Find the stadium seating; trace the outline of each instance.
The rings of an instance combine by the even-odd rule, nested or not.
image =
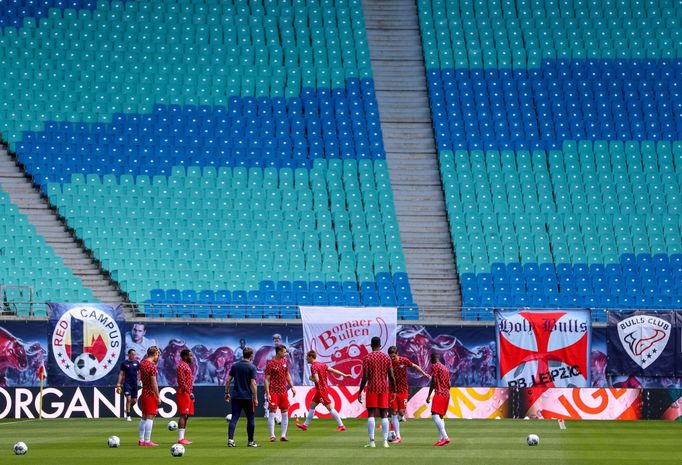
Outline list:
[[[24,14],[22,27],[5,27],[0,42],[0,131],[23,165],[132,302],[160,304],[148,307],[159,316],[209,317],[208,304],[225,305],[218,317],[294,317],[294,305],[400,305],[401,317],[416,318],[396,221],[365,34],[360,0],[310,0],[247,2],[135,0],[127,1],[75,2],[40,12],[38,22]],[[18,25],[20,13],[0,17],[7,24]]]
[[[491,319],[493,307],[593,307],[595,320],[603,321],[605,308],[682,308],[682,254],[680,202],[682,187],[682,95],[678,86],[682,75],[682,5],[664,0],[645,2],[530,2],[502,3],[492,0],[419,0],[419,11],[432,114],[450,226],[462,287],[464,319]]]
[[[31,309],[29,303],[38,301],[91,302],[95,300],[90,289],[84,287],[82,281],[73,275],[70,269],[64,265],[62,260],[36,231],[26,218],[10,200],[8,194],[2,190],[0,185],[0,215],[3,219],[0,225],[0,284],[2,291],[0,298],[0,305],[4,306],[6,302],[19,303],[16,307],[17,316],[27,316]],[[35,315],[44,316],[44,306],[35,306]]]

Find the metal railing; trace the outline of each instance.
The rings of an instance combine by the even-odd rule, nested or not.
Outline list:
[[[33,286],[7,285],[0,284],[0,297],[2,308],[1,313],[14,314],[24,310],[24,307],[29,307],[25,310],[31,313],[32,311],[32,306],[35,299],[35,292]]]
[[[184,303],[118,303],[122,308],[127,319],[133,320],[155,318],[166,320],[222,321],[226,322],[263,320],[270,322],[287,322],[300,319],[299,305],[281,305],[232,303],[228,304]],[[47,317],[48,304],[44,302],[18,302],[9,302],[3,308],[2,316],[25,318]],[[415,306],[410,307],[398,307],[398,315],[406,317],[405,321],[418,319],[418,312]]]
[[[150,319],[158,319],[164,321],[174,321],[221,322],[230,323],[246,321],[250,322],[265,321],[269,323],[289,323],[300,319],[299,305],[275,305],[234,303],[226,304],[186,303],[120,303],[127,319],[133,321]],[[449,307],[452,316],[440,316],[433,318],[428,317],[428,309],[420,308],[418,312],[415,306],[398,306],[398,316],[402,324],[410,324],[418,321],[433,324],[455,324],[469,326],[485,326],[494,324],[494,309],[551,311],[564,310],[576,310],[572,308],[488,307]],[[18,318],[39,318],[47,316],[47,302],[10,301],[4,300],[2,306],[1,317]],[[599,318],[593,318],[593,324],[597,326],[604,325],[608,312],[624,312],[635,311],[666,312],[675,311],[680,309],[620,308],[581,308],[593,311]],[[460,311],[469,312],[478,311],[489,318],[470,319],[462,320]]]

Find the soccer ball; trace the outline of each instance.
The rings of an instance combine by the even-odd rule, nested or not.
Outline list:
[[[174,431],[178,429],[178,425],[177,422],[174,421],[170,421],[168,424],[168,428],[170,431]]]
[[[85,381],[89,381],[93,379],[97,373],[98,369],[99,363],[96,357],[92,353],[85,352],[77,357],[74,362],[75,373],[79,379]]]
[[[108,442],[107,443],[109,448],[118,448],[120,445],[120,438],[117,436],[113,435],[108,438]]]
[[[534,446],[538,445],[540,440],[538,435],[534,434],[530,434],[527,438],[527,444],[530,446]]]
[[[231,422],[232,416],[232,414],[227,414],[225,418],[227,419],[225,420],[229,422],[230,420]]]
[[[397,437],[395,431],[390,431],[388,435],[388,440],[389,442],[393,442]]]
[[[176,443],[171,446],[170,451],[172,456],[175,457],[179,457],[183,456],[185,452],[185,448],[183,445],[179,444]]]
[[[28,446],[23,442],[18,442],[13,446],[13,450],[16,455],[22,455],[26,454],[28,450]]]

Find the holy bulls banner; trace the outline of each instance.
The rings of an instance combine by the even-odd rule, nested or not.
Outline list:
[[[340,386],[358,386],[362,377],[362,360],[371,351],[370,344],[371,337],[378,336],[381,340],[383,352],[396,343],[397,309],[393,307],[300,307],[303,325],[304,353],[314,349],[317,353],[317,360],[351,376],[344,379],[329,372],[330,384]],[[307,363],[305,367],[304,382],[309,383],[310,369]]]
[[[675,376],[675,365],[676,331],[674,331],[675,319],[675,312],[661,312],[653,313],[641,311],[625,313],[609,312],[607,329],[608,351],[607,374],[615,376]]]
[[[552,311],[510,310],[497,310],[496,315],[496,329],[498,345],[498,385],[502,387],[590,387],[589,383],[591,316],[589,310]]]
[[[48,374],[51,384],[60,386],[79,385],[114,385],[117,379],[119,362],[124,358],[123,315],[119,305],[70,303],[49,303],[48,308],[49,327],[48,332],[49,341],[48,358]]]

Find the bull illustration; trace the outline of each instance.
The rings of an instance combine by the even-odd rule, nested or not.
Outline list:
[[[232,349],[226,346],[221,346],[210,354],[207,360],[206,369],[206,373],[208,377],[208,382],[212,384],[223,385],[232,365],[234,362],[234,353]]]
[[[193,354],[198,366],[197,373],[195,379],[196,384],[204,383],[208,383],[210,381],[208,377],[207,370],[208,357],[211,355],[211,350],[202,344],[198,344],[190,348]]]
[[[166,347],[162,352],[159,364],[159,384],[165,384],[172,386],[177,386],[177,366],[181,359],[180,354],[183,349],[190,349],[184,341],[177,339],[171,339]],[[193,375],[196,376],[198,369],[197,361],[194,359],[191,367]],[[164,383],[161,378],[163,375]]]
[[[593,350],[591,353],[591,373],[592,387],[599,388],[607,387],[608,383],[606,375],[607,357],[604,353],[598,350]]]
[[[422,367],[427,373],[431,367],[429,354],[433,351],[441,353],[441,361],[449,369],[452,385],[468,385],[481,383],[485,385],[493,385],[495,377],[494,350],[487,345],[479,346],[469,349],[456,337],[452,335],[444,334],[432,337],[425,327],[414,325],[403,327],[397,334],[397,345],[400,353]],[[410,372],[409,375],[412,381],[417,381],[422,376],[415,372]]]
[[[28,367],[28,357],[26,352],[25,345],[22,340],[14,336],[4,328],[0,327],[0,387],[8,387],[7,373],[9,369],[13,369],[23,373]]]
[[[34,385],[39,382],[38,373],[39,368],[45,363],[47,352],[38,341],[30,344],[26,350],[28,361],[28,368],[20,373],[19,382],[22,385]]]
[[[304,355],[303,340],[299,340],[287,345],[287,359],[289,364],[289,368],[294,384],[300,384],[302,381],[302,375],[304,359]],[[275,350],[275,345],[263,345],[255,353],[253,362],[257,369],[258,376],[257,380],[259,384],[263,384],[265,377],[265,371],[267,363],[270,359],[274,358]]]

